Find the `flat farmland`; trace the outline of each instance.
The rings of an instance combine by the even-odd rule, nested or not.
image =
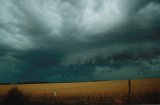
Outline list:
[[[96,97],[117,97],[115,98],[120,97],[118,98],[124,97],[128,97],[128,80],[117,80],[113,81],[104,81],[86,82],[68,83],[55,83],[37,84],[24,84],[6,85],[0,85],[0,96],[3,97],[6,95],[7,95],[8,91],[14,87],[18,88],[24,94],[36,99],[37,97],[37,99],[41,97],[53,97],[51,98],[58,97]],[[138,80],[131,80],[131,96],[135,96],[146,95],[154,93],[160,93],[160,79],[142,79]]]

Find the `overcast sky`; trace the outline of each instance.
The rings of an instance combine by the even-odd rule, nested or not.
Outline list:
[[[159,0],[0,0],[0,82],[37,81],[67,82],[72,81],[82,81],[103,80],[126,79],[145,78],[160,77],[160,4]]]

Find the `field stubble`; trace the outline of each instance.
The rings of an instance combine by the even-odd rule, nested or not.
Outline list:
[[[65,83],[35,84],[29,84],[9,85],[4,85],[0,86],[0,91],[1,101],[14,86],[24,94],[29,97],[28,99],[30,103],[30,105],[37,105],[35,104],[44,105],[92,105],[123,104],[127,104],[128,102],[128,81],[126,80],[123,80],[119,81],[108,81],[88,82],[69,83]],[[137,103],[142,104],[140,103],[150,104],[159,103],[160,101],[158,101],[160,97],[160,79],[146,79],[144,80],[132,80],[131,83],[131,97],[130,102],[134,104]]]

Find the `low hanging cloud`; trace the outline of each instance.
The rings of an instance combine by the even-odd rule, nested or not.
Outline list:
[[[160,54],[159,44],[160,38],[160,2],[157,0],[136,0],[132,1],[128,0],[79,0],[78,1],[72,0],[7,0],[0,0],[0,74],[4,74],[7,76],[5,77],[0,76],[1,81],[17,81],[21,80],[24,81],[31,80],[36,81],[36,80],[57,81],[73,81],[101,79],[122,79],[118,74],[122,74],[124,78],[138,78],[139,74],[139,71],[142,71],[141,77],[158,77],[160,74],[158,70],[159,65],[158,61]],[[149,74],[145,74],[147,70],[149,70]],[[143,67],[146,62],[148,66]],[[102,71],[110,71],[108,72],[102,73]],[[157,69],[155,73],[153,69]],[[157,61],[153,63],[154,59]],[[30,76],[30,79],[26,78]],[[127,71],[128,75],[125,74]]]

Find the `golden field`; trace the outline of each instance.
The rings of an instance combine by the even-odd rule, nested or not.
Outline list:
[[[111,95],[118,93],[120,95],[124,95],[128,94],[128,80],[119,80],[117,81],[104,81],[90,82],[86,82],[68,83],[58,83],[40,84],[26,84],[8,85],[1,85],[0,88],[0,95],[5,95],[12,87],[16,87],[18,88],[26,94],[38,95],[41,94],[54,94],[56,90],[57,96],[62,95],[76,95],[95,94],[99,94],[97,93]],[[146,91],[150,91],[160,90],[160,79],[143,79],[141,80],[132,80],[131,83],[132,94],[135,94],[140,92],[145,94]]]
[[[32,98],[45,97],[55,97],[55,93],[56,95],[56,97],[104,97],[127,97],[128,95],[128,80],[117,80],[113,81],[105,81],[87,82],[68,83],[57,83],[39,84],[24,84],[6,85],[0,85],[0,95],[1,97],[5,96],[12,87],[16,87],[25,94],[32,97]],[[139,80],[131,80],[131,96],[145,95],[153,93],[153,92],[160,93],[160,79],[143,79]]]

